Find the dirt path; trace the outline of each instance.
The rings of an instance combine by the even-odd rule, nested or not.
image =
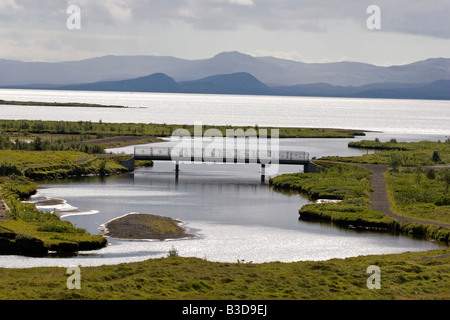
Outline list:
[[[436,222],[416,219],[400,216],[392,212],[390,208],[390,203],[387,195],[387,191],[386,186],[384,182],[384,174],[388,167],[389,166],[384,165],[368,164],[363,164],[363,166],[373,171],[371,185],[374,190],[370,196],[370,203],[373,209],[381,212],[399,221],[413,223],[430,224],[442,227],[450,228],[450,225],[448,224]]]

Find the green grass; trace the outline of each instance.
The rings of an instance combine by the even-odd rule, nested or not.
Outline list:
[[[370,149],[376,150],[376,152],[372,154],[367,154],[362,156],[342,157],[325,157],[321,159],[344,162],[381,164],[388,165],[391,163],[393,154],[399,157],[401,162],[400,165],[407,166],[418,166],[447,164],[450,163],[450,140],[443,142],[428,141],[414,142],[384,142],[364,140],[356,142],[350,142],[348,145],[353,148]],[[440,160],[438,161],[433,160],[433,152],[438,152]]]
[[[32,151],[10,150],[0,150],[0,163],[7,163],[19,167],[24,173],[28,177],[35,179],[42,179],[86,175],[103,175],[128,171],[118,163],[121,156],[114,158],[102,158],[81,152],[71,151]]]
[[[425,169],[417,168],[413,169],[403,168],[397,172],[391,171],[387,172],[385,180],[392,205],[391,209],[398,215],[417,219],[444,223],[450,225],[450,192],[444,178],[444,174],[450,174],[449,169]],[[429,174],[429,170],[434,170],[433,174]]]
[[[37,185],[32,181],[26,177],[14,175],[9,176],[0,176],[0,182],[1,190],[0,188],[1,193],[0,194],[4,197],[13,197],[22,199],[27,198],[37,192]]]
[[[427,252],[364,256],[344,259],[334,259],[326,261],[310,261],[286,263],[275,262],[258,264],[250,263],[226,263],[210,262],[202,259],[177,257],[154,259],[140,262],[107,266],[81,268],[81,290],[68,290],[66,284],[68,277],[64,268],[0,269],[0,299],[112,299],[116,300],[145,299],[173,299],[177,300],[206,299],[286,300],[365,299],[450,299],[450,249],[446,248]],[[366,285],[368,276],[367,269],[371,265],[378,265],[381,270],[381,290],[369,290]]]
[[[61,103],[57,102],[47,102],[25,101],[18,101],[4,100],[0,100],[0,105],[14,105],[35,106],[52,106],[73,107],[78,107],[111,108],[127,108],[129,107],[114,105],[91,104],[85,103],[77,103],[65,102]]]
[[[302,220],[327,221],[339,226],[361,229],[384,230],[392,231],[398,228],[396,221],[380,212],[373,210],[370,206],[359,203],[354,203],[350,201],[345,201],[341,203],[308,204],[303,206],[299,211],[300,217]]]
[[[371,171],[359,165],[322,161],[317,161],[324,170],[317,173],[305,173],[285,174],[269,179],[270,184],[277,190],[294,190],[304,193],[313,199],[341,199],[339,203],[306,204],[299,209],[300,220],[326,221],[344,227],[363,229],[384,230],[393,232],[397,231],[414,236],[445,242],[449,241],[450,229],[441,227],[416,223],[403,223],[372,209],[370,205],[370,193],[372,189],[370,185]],[[403,173],[391,173],[387,181],[388,190],[390,190],[393,211],[399,215],[429,221],[448,223],[450,215],[449,206],[435,204],[447,201],[446,183],[439,178],[442,174],[437,171],[433,180],[426,177],[431,175],[425,170],[409,169],[401,171]],[[443,173],[448,169],[441,169]]]
[[[17,235],[24,235],[42,241],[44,247],[48,250],[57,250],[73,251],[100,248],[107,244],[103,236],[89,234],[83,229],[77,228],[67,221],[63,221],[55,214],[38,211],[33,204],[21,202],[18,198],[26,198],[36,192],[36,184],[27,178],[19,176],[10,176],[6,177],[0,177],[0,196],[9,206],[8,220],[0,222],[0,226],[8,231]],[[13,242],[17,241],[17,236],[16,239],[8,240]]]
[[[10,150],[0,150],[0,163],[9,163],[21,167],[22,169],[38,167],[45,167],[67,165],[83,160],[94,159],[95,156],[80,152],[70,151],[32,151]]]
[[[174,131],[178,129],[184,129],[189,131],[190,135],[194,135],[194,125],[188,125],[165,124],[123,123],[109,123],[85,121],[70,122],[68,121],[50,121],[28,120],[0,120],[0,131],[7,133],[34,134],[40,133],[67,134],[95,135],[99,138],[124,135],[139,136],[160,136],[164,137],[171,136]],[[269,137],[271,134],[271,129],[279,129],[279,138],[348,138],[361,135],[365,135],[363,131],[348,129],[314,128],[293,128],[285,127],[277,128],[252,126],[240,127],[234,127],[230,125],[221,126],[207,125],[202,126],[202,135],[206,130],[213,129],[218,129],[226,137],[226,129],[242,129],[242,132],[251,133],[246,130],[253,130],[258,133],[260,129],[266,129]]]
[[[0,226],[9,230],[17,234],[24,235],[42,241],[44,248],[50,251],[58,251],[75,252],[79,250],[92,250],[101,248],[105,246],[107,241],[102,235],[92,235],[88,233],[83,229],[74,227],[70,222],[60,220],[58,216],[50,213],[45,213],[41,212],[39,219],[35,221],[13,220],[4,221],[0,222]]]
[[[301,173],[285,174],[269,179],[269,183],[277,189],[292,189],[300,191],[306,194],[313,199],[325,198],[328,199],[364,199],[368,201],[371,189],[369,180],[371,175],[371,171],[360,166],[348,164],[332,164],[321,161],[314,161],[319,165],[326,170],[316,173]]]
[[[300,218],[304,220],[316,220],[327,221],[340,226],[358,228],[383,229],[392,230],[396,228],[396,221],[377,211],[375,211],[369,206],[371,188],[370,183],[371,171],[358,165],[330,163],[322,161],[315,161],[323,167],[323,171],[316,173],[305,173],[285,174],[269,179],[270,184],[276,189],[285,189],[296,190],[306,194],[313,199],[338,199],[343,201],[336,203],[308,204],[303,206],[299,211]]]

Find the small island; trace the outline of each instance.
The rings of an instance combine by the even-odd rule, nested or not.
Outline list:
[[[131,213],[107,222],[104,226],[106,230],[105,235],[114,238],[140,240],[158,240],[163,241],[169,239],[191,238],[196,236],[187,233],[185,229],[180,226],[182,222],[176,219],[151,214]]]
[[[127,108],[129,107],[118,105],[110,105],[94,104],[86,103],[64,102],[52,102],[30,101],[22,101],[2,100],[0,98],[0,105],[9,105],[32,106],[39,106],[62,107],[78,107],[101,108]]]

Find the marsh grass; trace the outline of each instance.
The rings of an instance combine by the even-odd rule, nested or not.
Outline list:
[[[306,261],[287,263],[274,262],[266,263],[228,263],[212,262],[197,258],[171,257],[124,264],[95,267],[82,267],[81,272],[81,290],[68,290],[66,286],[67,276],[63,268],[0,269],[1,284],[0,299],[112,299],[116,300],[145,299],[169,299],[180,300],[193,299],[218,300],[222,299],[269,300],[277,300],[376,299],[449,299],[450,273],[450,249],[440,249],[435,251],[386,255],[374,255],[324,261]],[[381,270],[381,290],[369,290],[366,285],[368,275],[366,271],[369,265],[378,265]]]
[[[371,175],[371,171],[360,166],[349,164],[336,164],[323,161],[315,161],[325,170],[318,173],[301,173],[285,174],[269,179],[269,183],[276,189],[291,189],[300,191],[306,194],[313,199],[325,198],[328,199],[361,199],[368,201],[371,189],[369,180]]]
[[[21,235],[42,241],[44,247],[48,250],[64,250],[73,251],[91,249],[97,249],[106,245],[106,239],[102,236],[89,234],[83,229],[76,227],[69,222],[60,220],[59,216],[53,213],[39,211],[34,204],[21,202],[19,198],[26,198],[35,193],[37,188],[35,183],[27,178],[22,176],[10,176],[6,177],[0,177],[0,198],[6,201],[10,209],[7,215],[8,220],[0,222],[1,227],[16,235]]]
[[[396,157],[397,166],[417,166],[434,165],[450,163],[450,138],[444,142],[434,141],[406,142],[382,142],[373,140],[365,140],[354,142],[350,142],[347,146],[354,148],[377,150],[372,154],[367,154],[362,156],[340,157],[324,157],[323,159],[343,162],[366,163],[390,165],[393,157]]]
[[[386,173],[385,181],[387,185],[388,194],[390,198],[392,205],[391,209],[399,215],[413,218],[450,224],[450,202],[446,199],[450,199],[450,194],[447,189],[446,177],[448,169],[432,169],[434,174],[429,174],[429,169],[425,169],[417,168],[413,169],[409,168],[403,168],[397,172],[391,171]]]
[[[341,164],[322,161],[316,161],[324,170],[318,173],[307,173],[285,174],[276,177],[269,180],[270,184],[276,189],[284,189],[297,190],[308,195],[311,199],[339,199],[343,201],[336,203],[308,204],[303,206],[299,211],[300,219],[305,220],[327,221],[340,226],[355,228],[392,230],[396,228],[396,223],[394,219],[390,218],[379,212],[372,209],[370,205],[370,193],[372,189],[370,185],[371,171],[361,166],[350,164]]]
[[[178,129],[184,129],[189,131],[192,136],[194,133],[194,126],[190,125],[142,123],[111,123],[84,121],[71,122],[69,121],[51,121],[29,120],[0,120],[0,131],[8,133],[33,134],[44,133],[59,134],[94,135],[98,138],[127,135],[134,136],[155,136],[164,137],[171,136],[174,131]],[[212,125],[204,125],[202,128],[203,132],[210,129],[218,129],[226,137],[226,129],[241,129],[244,131],[251,129],[259,133],[261,129],[267,130],[268,137],[271,135],[271,129],[279,129],[279,138],[308,138],[312,137],[317,138],[348,138],[365,135],[363,131],[348,129],[318,128],[291,128],[283,127],[279,128],[252,126],[236,127],[229,125],[216,126]]]
[[[108,158],[100,158],[96,156],[81,152],[73,151],[34,151],[12,150],[0,150],[0,163],[4,163],[8,162],[9,166],[14,166],[21,169],[25,176],[35,179],[43,179],[87,175],[102,175],[118,173],[128,171],[118,163],[122,158],[121,156]]]

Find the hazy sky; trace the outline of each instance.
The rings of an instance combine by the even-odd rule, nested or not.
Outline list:
[[[342,0],[120,0],[0,0],[0,59],[15,59],[27,61],[61,61],[76,60],[111,54],[120,55],[167,55],[190,59],[209,58],[223,51],[238,51],[256,56],[273,56],[306,62],[327,62],[348,60],[384,65],[403,64],[434,57],[450,57],[450,0]],[[365,12],[370,5],[377,5],[380,9],[381,29],[369,30],[365,22],[372,14]],[[74,21],[66,9],[72,4],[80,8],[81,29],[71,30],[67,26],[67,20]]]

